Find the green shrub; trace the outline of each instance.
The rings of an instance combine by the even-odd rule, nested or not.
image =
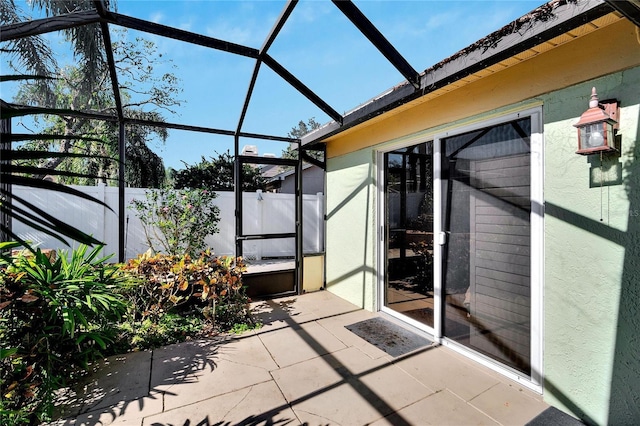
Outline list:
[[[155,253],[167,253],[174,256],[181,255],[185,253],[195,256],[206,248],[205,241],[206,236],[218,232],[217,225],[219,221],[219,208],[212,203],[217,196],[215,192],[201,189],[183,190],[161,189],[147,191],[145,200],[132,200],[132,206],[142,223],[149,248]]]
[[[99,258],[102,247],[97,247],[89,252],[87,246],[81,246],[72,253],[69,261],[65,251],[58,252],[54,261],[40,250],[19,252],[9,255],[3,254],[0,258],[0,338],[3,343],[3,352],[0,361],[2,368],[0,380],[0,389],[2,400],[0,423],[11,422],[21,423],[27,417],[32,424],[43,420],[51,413],[52,391],[61,386],[81,368],[86,368],[88,362],[100,356],[114,337],[114,325],[127,310],[127,301],[117,293],[117,289],[124,284],[125,276],[118,267],[103,263],[108,258]],[[14,243],[0,243],[0,253],[18,246]]]
[[[135,307],[132,313],[134,322],[150,318],[156,321],[168,313],[180,313],[201,315],[210,325],[221,331],[228,331],[237,323],[252,323],[249,307],[249,299],[242,285],[242,274],[246,268],[241,258],[215,256],[207,250],[193,260],[190,255],[178,256],[148,253],[130,261],[122,268],[134,276],[136,283],[127,290],[127,295]]]
[[[222,331],[242,332],[257,327],[251,317],[248,298],[242,285],[242,274],[245,268],[241,258],[217,257],[207,251],[194,259],[189,256],[143,255],[123,265],[105,264],[106,258],[99,258],[102,246],[90,251],[85,245],[73,251],[69,260],[64,250],[51,258],[39,250],[0,255],[0,338],[3,344],[0,354],[0,425],[35,424],[49,420],[52,412],[53,391],[65,385],[98,357],[135,350],[148,349]],[[0,254],[19,246],[14,243],[0,243]]]
[[[166,313],[155,319],[148,317],[141,320],[129,321],[125,321],[120,324],[118,328],[120,335],[120,344],[115,347],[115,353],[121,353],[133,350],[140,350],[156,348],[162,346],[182,342],[192,337],[197,336],[203,331],[203,320],[197,316],[189,316],[173,313]]]

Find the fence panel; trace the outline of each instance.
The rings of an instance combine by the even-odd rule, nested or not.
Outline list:
[[[14,186],[13,191],[19,196],[44,209],[50,214],[72,225],[106,243],[105,254],[114,254],[117,258],[118,246],[118,188],[99,186],[74,186],[72,187],[105,202],[111,209],[75,196],[37,189]],[[293,194],[257,193],[243,193],[243,225],[245,234],[251,234],[295,232],[295,198]],[[217,233],[206,237],[205,242],[219,255],[233,255],[235,250],[235,198],[233,192],[218,192],[214,203],[220,208],[220,220]],[[303,196],[303,245],[305,253],[321,253],[324,249],[323,232],[324,197],[320,194]],[[133,199],[143,199],[147,190],[142,188],[126,188],[125,193],[125,255],[127,259],[134,257],[148,249],[144,230],[135,210],[129,206]],[[295,253],[293,239],[276,239],[278,240],[250,241],[244,245],[245,255],[255,259],[266,257],[292,257]],[[14,221],[13,229],[20,237],[42,248],[57,249],[69,249],[63,243],[44,233],[30,228],[19,222]]]

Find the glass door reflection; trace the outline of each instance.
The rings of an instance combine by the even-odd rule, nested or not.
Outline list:
[[[433,258],[433,146],[430,142],[396,150],[385,154],[385,174],[386,236],[385,241],[386,267],[384,303],[385,307],[434,328]]]
[[[444,200],[442,204],[443,228],[447,235],[447,241],[443,251],[443,332],[444,336],[526,374],[531,375],[531,277],[530,248],[531,244],[530,149],[531,121],[529,117],[443,139],[443,159],[441,170]]]

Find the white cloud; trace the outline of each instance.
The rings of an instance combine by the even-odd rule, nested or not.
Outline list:
[[[212,25],[209,25],[206,29],[206,33],[208,36],[217,38],[239,44],[246,45],[256,45],[256,40],[257,38],[253,33],[251,29],[252,25],[241,26],[225,21],[219,21]]]
[[[299,23],[310,23],[322,18],[336,9],[334,5],[329,2],[312,1],[310,2],[302,2],[297,5],[292,15],[292,20]]]
[[[190,20],[186,21],[183,22],[178,25],[178,28],[187,31],[191,31],[191,30],[193,26],[193,22],[190,18]]]
[[[426,31],[431,31],[449,26],[458,23],[461,17],[461,13],[458,11],[447,11],[449,12],[438,13],[430,16],[419,28],[421,32]]]
[[[161,12],[157,11],[157,12],[152,13],[149,18],[149,21],[156,23],[162,23],[162,22],[164,19],[164,14]]]

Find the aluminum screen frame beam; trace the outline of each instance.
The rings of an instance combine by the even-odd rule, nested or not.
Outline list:
[[[420,75],[399,52],[383,35],[373,24],[357,7],[352,1],[337,0],[333,0],[334,4],[383,55],[404,77],[417,90],[420,86]]]
[[[249,85],[237,127],[237,133],[240,133],[243,125],[257,79],[262,62],[263,57],[275,40],[280,31],[293,11],[297,3],[297,0],[289,0],[264,42],[259,52]]]
[[[101,18],[98,12],[94,10],[85,10],[87,11],[72,12],[68,14],[61,15],[33,20],[19,23],[3,25],[0,34],[0,42],[4,42],[27,37],[34,36],[56,31],[69,29],[94,23],[100,22]]]

